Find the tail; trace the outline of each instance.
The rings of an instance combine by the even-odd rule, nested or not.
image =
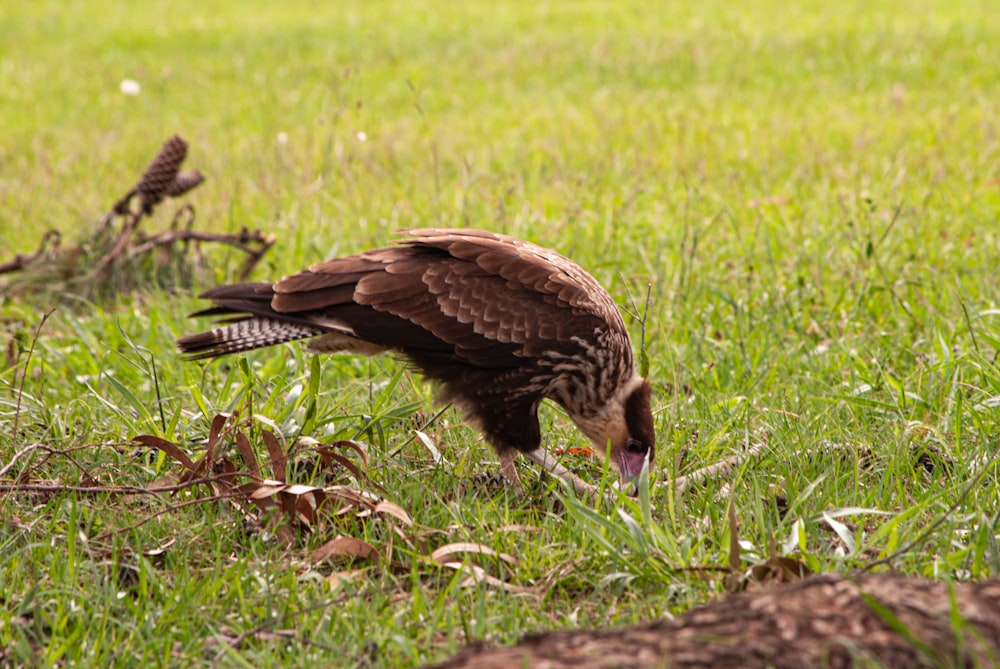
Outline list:
[[[212,300],[216,306],[197,312],[191,316],[223,316],[224,325],[206,332],[185,336],[176,340],[177,347],[191,359],[204,359],[271,346],[323,334],[328,330],[301,318],[277,312],[270,306],[273,294],[272,284],[263,283],[222,285],[203,293],[200,297]]]

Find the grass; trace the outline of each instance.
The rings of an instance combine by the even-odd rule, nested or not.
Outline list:
[[[310,359],[296,345],[204,366],[184,362],[174,352],[172,339],[198,326],[185,320],[198,301],[185,291],[126,294],[113,303],[3,301],[1,331],[9,365],[0,373],[0,468],[16,460],[1,483],[146,487],[180,466],[130,441],[137,434],[166,438],[199,458],[215,413],[261,415],[288,435],[358,440],[367,445],[367,473],[415,522],[348,514],[287,546],[222,501],[184,504],[197,498],[23,491],[0,498],[0,646],[11,664],[306,666],[324,664],[415,667],[476,639],[508,644],[527,631],[631,623],[690,609],[719,592],[727,563],[731,495],[742,525],[743,567],[765,558],[772,536],[785,553],[817,570],[848,570],[891,555],[902,572],[950,580],[997,575],[999,88],[992,48],[1000,40],[1000,19],[988,1],[759,3],[145,3],[141,9],[101,1],[9,3],[0,8],[0,261],[35,247],[50,227],[80,237],[124,191],[162,141],[177,131],[192,143],[188,163],[209,178],[191,197],[199,225],[215,230],[260,227],[280,235],[254,277],[278,276],[330,255],[386,242],[397,227],[461,224],[504,231],[562,250],[590,270],[623,305],[637,345],[647,348],[660,443],[659,480],[723,459],[750,442],[767,451],[733,473],[677,497],[655,488],[650,499],[590,511],[530,477],[527,496],[467,485],[494,457],[452,409],[437,416],[430,389],[392,360]],[[464,585],[466,574],[428,562],[432,550],[449,543],[474,542],[518,558],[513,572],[500,560],[471,556],[486,572],[526,591]],[[384,559],[314,564],[310,552],[339,533],[370,542]],[[581,440],[556,411],[543,412],[546,445],[574,444]],[[239,258],[214,253],[201,286],[232,278]],[[444,452],[437,464],[413,434],[420,426]],[[140,81],[142,94],[131,98],[118,92],[122,78]],[[600,465],[574,460],[571,465],[596,482]],[[263,455],[260,421],[243,428]],[[328,585],[331,573],[352,572],[344,585]],[[648,285],[651,299],[643,330],[640,315]]]

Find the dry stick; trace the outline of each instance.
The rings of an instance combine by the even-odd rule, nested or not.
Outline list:
[[[598,494],[595,488],[582,480],[559,463],[556,458],[544,449],[540,448],[523,453],[531,461],[541,466],[544,470],[568,483],[577,494],[586,495],[592,500],[596,501]]]
[[[118,534],[135,530],[150,521],[158,517],[166,514],[189,506],[228,499],[240,495],[240,491],[236,490],[229,490],[229,491],[207,497],[202,497],[174,504],[153,513],[145,517],[136,523],[126,527],[106,531],[95,537],[92,541],[96,542],[104,540]]]
[[[88,470],[71,454],[71,449],[57,449],[41,444],[35,444],[39,449],[45,451],[50,456],[60,455],[64,457],[74,465],[84,474],[88,476],[92,476]],[[48,461],[49,457],[45,457],[39,462],[34,465],[34,468],[38,468]],[[20,476],[22,480],[26,477],[31,477],[31,469],[26,472],[22,472]]]
[[[159,246],[168,246],[180,241],[211,241],[227,243],[236,247],[245,252],[250,253],[251,249],[233,239],[231,235],[206,233],[185,229],[187,230],[170,230],[153,235],[131,249],[128,254],[129,260],[146,253]]]
[[[202,498],[198,498],[172,505],[155,512],[136,523],[127,527],[109,530],[94,538],[95,541],[102,540],[114,535],[134,530],[157,517],[186,507],[208,502],[226,500],[245,496],[244,492],[238,489],[232,488],[224,492]],[[220,482],[240,476],[247,476],[246,472],[232,472],[209,477],[204,477],[177,485],[151,489],[139,488],[139,492],[147,494],[155,494],[169,491],[171,492],[189,487],[216,482]],[[245,514],[248,513],[236,502],[237,508]],[[83,488],[82,491],[91,491],[93,488]]]
[[[0,484],[0,493],[21,492],[39,492],[44,493],[73,492],[90,494],[157,495],[176,492],[200,485],[223,481],[234,478],[248,475],[244,472],[231,472],[197,479],[174,485],[151,488],[147,488],[136,486],[69,486],[61,484]]]
[[[155,234],[130,250],[127,257],[131,259],[148,252],[154,248],[185,241],[198,241],[223,243],[234,247],[249,255],[254,265],[274,242],[274,236],[264,234],[258,231],[251,233],[245,230],[237,234],[217,234],[186,229],[184,230],[171,230]],[[262,244],[261,248],[253,248],[252,243]],[[246,267],[241,277],[247,273]]]
[[[5,465],[0,471],[0,478],[2,478],[14,465],[20,458],[35,450],[42,448],[42,444],[35,443],[15,453],[10,462]],[[15,431],[16,429],[16,422],[15,424]]]
[[[239,281],[245,281],[255,266],[267,251],[275,243],[276,237],[274,234],[266,235],[261,248],[250,253],[250,255],[239,275]]]
[[[237,248],[248,256],[239,273],[239,280],[245,280],[257,264],[276,241],[276,236],[258,231],[251,232],[244,228],[237,234],[217,234],[194,231],[189,228],[194,219],[193,207],[187,203],[175,213],[173,223],[174,229],[143,238],[133,248],[128,247],[135,236],[142,218],[147,215],[143,209],[133,213],[128,210],[128,203],[137,192],[133,189],[121,199],[102,220],[102,231],[119,219],[123,221],[113,248],[95,261],[95,268],[89,277],[98,280],[105,278],[116,261],[123,257],[130,260],[161,246],[169,246],[177,242],[198,241],[223,243]],[[12,260],[0,264],[0,274],[23,270],[44,255],[50,241],[58,249],[61,237],[59,231],[51,230],[45,234],[37,251],[31,254],[18,254]],[[182,214],[188,214],[187,230],[177,230],[176,226]]]
[[[674,487],[679,494],[685,492],[692,485],[699,484],[712,477],[724,475],[741,465],[751,457],[758,455],[764,450],[765,444],[758,442],[748,447],[746,451],[734,455],[720,462],[705,466],[689,474],[680,476],[674,479],[667,479],[657,487]]]
[[[190,203],[185,203],[177,209],[172,217],[170,227],[171,230],[177,230],[180,220],[183,215],[187,215],[186,225],[188,230],[190,230],[194,223],[196,216],[194,206]],[[241,232],[245,232],[247,228],[243,227]]]
[[[14,259],[0,264],[0,274],[23,270],[24,269],[44,254],[50,241],[53,241],[53,249],[57,249],[60,245],[61,235],[57,230],[49,230],[43,236],[38,249],[35,253],[29,254],[19,254],[15,255]]]
[[[144,214],[142,208],[124,221],[117,241],[114,247],[97,261],[97,267],[92,275],[98,279],[103,279],[108,273],[112,265],[124,251],[127,246],[129,240],[136,229]]]

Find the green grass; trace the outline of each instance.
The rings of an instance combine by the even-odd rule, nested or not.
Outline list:
[[[718,592],[728,560],[727,501],[735,499],[746,566],[766,557],[770,540],[816,570],[848,570],[901,551],[891,563],[902,572],[951,580],[998,575],[998,422],[1000,130],[995,56],[1000,16],[987,0],[905,2],[709,3],[467,3],[156,2],[134,7],[94,0],[0,5],[0,261],[33,249],[48,228],[79,240],[126,189],[165,138],[178,131],[192,143],[187,165],[209,177],[190,197],[200,227],[218,231],[260,227],[279,236],[254,278],[278,277],[325,256],[387,242],[396,228],[421,225],[472,226],[508,232],[554,247],[592,271],[624,306],[637,346],[647,285],[652,299],[645,327],[659,438],[657,481],[724,459],[749,443],[764,443],[766,453],[733,473],[677,496],[655,488],[650,499],[592,511],[561,498],[553,483],[530,475],[528,496],[466,485],[476,473],[495,469],[495,458],[452,409],[437,417],[430,390],[395,361],[327,358],[317,367],[296,345],[203,366],[181,361],[171,340],[199,326],[185,318],[198,304],[186,291],[133,294],[99,304],[9,298],[0,307],[0,334],[9,365],[0,373],[0,469],[26,448],[0,484],[148,486],[180,465],[129,440],[139,434],[158,434],[200,457],[215,412],[259,413],[287,434],[365,442],[368,476],[413,517],[413,527],[348,513],[287,546],[222,500],[181,506],[197,493],[158,497],[25,490],[0,496],[0,646],[12,664],[210,665],[229,639],[263,628],[221,658],[221,666],[420,665],[475,639],[508,644],[527,631],[629,623],[684,611]],[[514,572],[481,555],[475,562],[528,594],[487,586],[462,587],[466,575],[428,562],[434,548],[464,540],[518,557]],[[363,539],[381,550],[380,561],[315,565],[310,552],[339,533]],[[204,286],[233,278],[240,257],[211,251],[212,270],[196,278]],[[556,411],[544,412],[549,447],[582,440]],[[438,465],[412,436],[419,426],[444,450]],[[359,572],[335,591],[325,577],[342,569]],[[575,460],[570,464],[596,482],[602,467]],[[125,77],[142,83],[137,98],[118,92]],[[259,422],[245,430],[263,455]],[[146,224],[165,228],[170,206]]]

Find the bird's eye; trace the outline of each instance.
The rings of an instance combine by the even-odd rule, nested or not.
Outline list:
[[[647,449],[643,444],[643,443],[635,439],[629,438],[625,445],[625,449],[629,452],[639,454],[645,453]]]

